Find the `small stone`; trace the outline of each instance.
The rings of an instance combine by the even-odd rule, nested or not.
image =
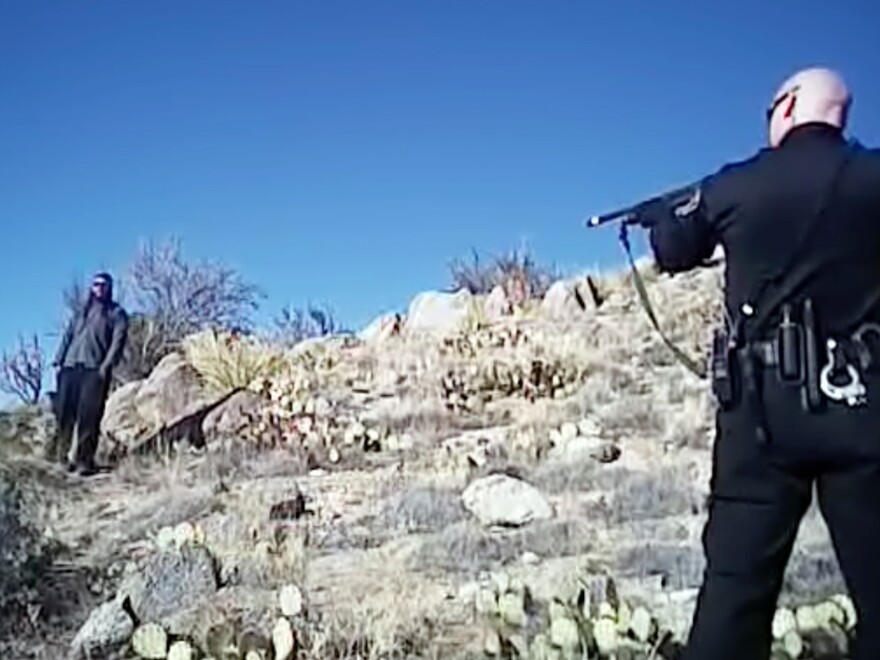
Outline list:
[[[275,660],[290,660],[293,654],[295,641],[292,627],[289,621],[284,618],[279,618],[276,622],[273,629],[272,638],[273,646],[275,654],[274,656]]]
[[[166,658],[167,654],[167,635],[164,629],[160,625],[153,623],[148,623],[139,627],[134,633],[132,640],[132,645],[135,652],[139,657],[149,660],[162,660]]]
[[[194,650],[190,644],[186,641],[181,640],[173,643],[169,649],[167,657],[167,660],[194,660]]]
[[[301,590],[295,584],[288,584],[281,588],[279,595],[279,602],[280,608],[283,614],[288,617],[295,617],[302,613],[303,605],[303,598]]]
[[[259,652],[255,650],[249,650],[245,656],[245,660],[264,660],[263,656]]]
[[[341,458],[340,454],[337,448],[333,447],[328,451],[328,458],[330,462],[335,464],[339,462]]]

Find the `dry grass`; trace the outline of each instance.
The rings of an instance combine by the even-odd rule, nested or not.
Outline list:
[[[618,575],[627,577],[648,578],[654,576],[662,576],[664,586],[676,590],[694,588],[701,585],[705,561],[702,549],[689,545],[679,545],[668,543],[647,543],[642,545],[633,546],[622,550],[617,558],[616,571]]]
[[[414,556],[412,562],[413,569],[433,573],[437,571],[473,576],[519,559],[528,551],[544,558],[577,555],[589,551],[593,546],[595,539],[593,531],[585,522],[577,520],[554,520],[537,522],[525,528],[508,531],[487,530],[469,520],[446,527],[438,534],[425,538],[419,550]]]
[[[609,490],[622,480],[628,477],[631,472],[627,469],[612,465],[604,465],[592,459],[581,459],[576,461],[543,463],[531,469],[528,474],[528,481],[544,493],[551,494],[573,493]]]
[[[623,480],[612,493],[607,509],[609,521],[615,524],[631,523],[674,516],[699,514],[704,507],[703,496],[694,488],[692,478],[688,470],[673,468],[665,468],[655,473],[634,474]]]
[[[440,530],[465,518],[466,512],[461,502],[460,494],[454,490],[435,487],[416,487],[388,498],[382,504],[378,518],[381,525],[387,529],[409,533],[422,533]]]

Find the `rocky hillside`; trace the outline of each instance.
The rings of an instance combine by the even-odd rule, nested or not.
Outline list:
[[[18,530],[23,519],[51,543],[26,591],[0,574],[0,585],[21,594],[4,625],[6,658],[203,658],[226,659],[571,657],[673,658],[685,637],[703,565],[700,543],[710,465],[713,405],[708,386],[680,366],[648,322],[627,273],[555,283],[542,299],[513,304],[501,288],[488,295],[426,293],[414,298],[406,317],[382,317],[358,335],[311,340],[286,351],[244,338],[200,334],[162,362],[148,379],[117,389],[108,405],[101,452],[109,471],[89,479],[70,476],[38,460],[42,414],[22,412],[5,419],[4,479],[10,490],[26,491],[33,509],[0,509],[3,543],[24,559],[37,541]],[[801,532],[774,627],[778,657],[818,657],[819,648],[844,647],[854,620],[821,519],[811,510]],[[642,267],[667,336],[696,358],[704,354],[720,309],[720,268],[664,278]]]

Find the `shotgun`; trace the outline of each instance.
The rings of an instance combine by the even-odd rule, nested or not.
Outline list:
[[[631,206],[600,215],[592,216],[585,221],[586,228],[596,227],[615,222],[620,222],[625,225],[634,225],[639,224],[639,217],[641,210],[654,203],[661,202],[674,208],[691,201],[699,188],[698,184],[690,184],[647,199]]]

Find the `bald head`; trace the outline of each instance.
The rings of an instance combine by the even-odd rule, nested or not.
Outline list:
[[[815,67],[800,71],[789,78],[778,88],[768,112],[769,125],[768,129],[770,146],[776,148],[789,132],[798,126],[809,123],[825,123],[845,130],[849,108],[852,100],[845,82],[839,74],[827,68]]]

